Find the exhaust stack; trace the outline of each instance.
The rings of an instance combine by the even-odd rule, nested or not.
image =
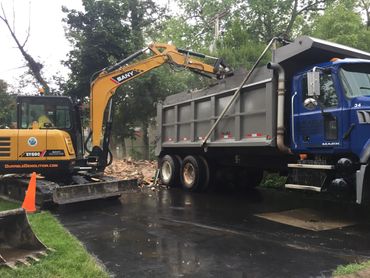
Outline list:
[[[278,75],[278,91],[277,114],[277,146],[280,151],[286,153],[291,153],[291,151],[289,147],[285,145],[284,140],[285,129],[284,124],[284,117],[285,87],[285,72],[284,70],[279,64],[271,62],[267,64],[267,68],[270,69],[277,71]]]

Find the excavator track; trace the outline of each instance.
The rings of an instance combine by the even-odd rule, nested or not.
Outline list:
[[[110,198],[119,198],[122,193],[135,190],[137,187],[137,180],[120,180],[113,177],[105,176],[100,178],[82,175],[75,175],[70,178],[67,183],[65,180],[50,180],[43,178],[38,178],[36,184],[36,205],[41,208],[47,208],[54,205],[61,205],[92,200]],[[3,198],[18,201],[23,201],[29,182],[29,177],[25,176],[11,175],[6,175],[0,178],[0,194]]]

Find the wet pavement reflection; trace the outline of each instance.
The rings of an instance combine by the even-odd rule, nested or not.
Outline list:
[[[359,208],[353,204],[333,202],[304,194],[261,189],[248,192],[217,192],[206,194],[186,193],[177,189],[142,192],[125,194],[119,201],[98,201],[61,207],[54,212],[68,230],[84,243],[89,252],[95,255],[106,267],[109,273],[116,277],[328,277],[337,265],[370,259],[370,223],[369,210]],[[316,232],[255,217],[257,213],[282,211],[296,208],[310,208],[326,211],[357,223],[353,226]]]

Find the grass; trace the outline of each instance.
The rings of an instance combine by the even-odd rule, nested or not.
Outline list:
[[[283,188],[285,184],[287,178],[284,176],[280,176],[279,174],[275,173],[268,173],[267,175],[266,173],[260,184],[261,187],[272,188]]]
[[[18,203],[7,201],[0,199],[0,211],[8,210],[13,209],[19,208],[21,205]]]
[[[42,212],[30,215],[28,217],[33,230],[40,240],[47,246],[55,251],[49,252],[48,256],[44,257],[38,262],[33,262],[30,267],[21,266],[14,270],[4,267],[0,269],[0,278],[21,277],[51,277],[55,278],[60,277],[109,277],[108,273],[97,262],[91,255],[89,255],[82,245],[77,239],[64,229],[60,223],[48,212],[42,210]],[[12,203],[7,201],[0,200],[0,210],[13,209],[19,207],[19,204]]]
[[[338,266],[336,270],[333,273],[334,278],[336,276],[347,275],[356,273],[362,270],[370,268],[370,261],[365,261],[367,262],[348,264],[350,265],[342,265]],[[360,277],[364,277],[366,276],[362,276]],[[370,269],[369,272],[370,274]]]

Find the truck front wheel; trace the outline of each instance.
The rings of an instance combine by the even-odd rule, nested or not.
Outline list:
[[[238,176],[237,184],[239,188],[244,188],[244,189],[248,188],[252,188],[258,186],[262,180],[263,176],[263,171],[259,169],[245,168],[239,168],[237,172],[237,178]]]
[[[179,178],[180,164],[179,160],[176,156],[170,155],[165,155],[165,156],[161,158],[159,164],[160,174],[160,178],[163,184],[167,186],[172,187],[178,186],[179,182]]]
[[[182,164],[181,169],[181,173],[180,177],[181,183],[183,187],[186,191],[197,192],[201,191],[203,187],[203,183],[205,182],[206,174],[204,162],[199,158],[199,157],[190,155],[186,157],[185,157]]]

